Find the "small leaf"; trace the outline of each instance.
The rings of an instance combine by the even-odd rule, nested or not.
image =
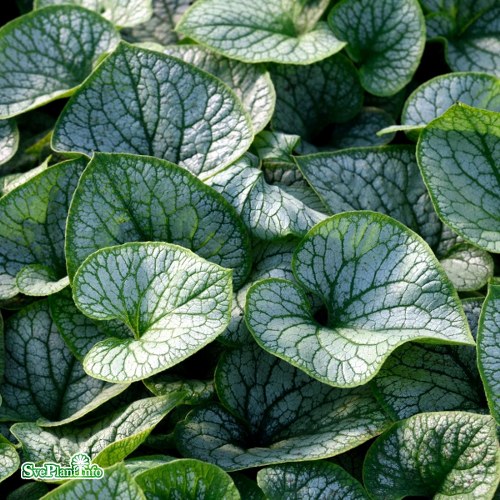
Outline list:
[[[274,87],[268,72],[261,66],[247,64],[220,56],[200,46],[184,45],[165,47],[162,53],[184,60],[217,77],[232,89],[241,101],[252,120],[254,132],[256,133],[264,129],[269,122],[273,114],[276,97]]]
[[[152,0],[35,0],[35,9],[46,7],[52,5],[59,5],[64,4],[77,5],[96,12],[106,19],[120,27],[134,26],[148,21],[152,15]]]
[[[352,387],[364,384],[376,375],[385,360],[396,347],[413,339],[437,343],[474,344],[457,296],[429,248],[413,233],[404,226],[389,217],[371,212],[348,212],[330,218],[314,227],[295,249],[292,267],[298,283],[322,301],[325,308],[326,322],[317,320],[310,300],[300,286],[288,280],[270,279],[257,282],[247,293],[245,318],[252,335],[263,348],[296,366],[318,380],[339,387]]]
[[[168,372],[164,372],[143,381],[146,387],[156,396],[162,396],[170,394],[174,392],[181,392],[185,393],[184,404],[199,404],[202,402],[208,401],[214,398],[215,392],[213,381],[198,380],[185,378]]]
[[[478,366],[485,389],[490,409],[497,422],[500,422],[500,356],[499,352],[500,344],[500,284],[490,284],[488,294],[483,305],[479,322],[478,333]]]
[[[210,263],[181,247],[164,243],[130,243],[121,246],[109,247],[93,253],[82,265],[75,276],[73,293],[76,305],[89,317],[96,320],[118,319],[130,328],[131,334],[128,340],[111,336],[95,345],[86,356],[83,363],[85,371],[92,376],[106,381],[123,383],[144,379],[176,364],[198,351],[222,333],[230,321],[231,271]]]
[[[421,177],[415,158],[413,146],[391,146],[384,148],[360,148],[343,151],[305,156],[295,158],[302,173],[332,214],[353,210],[370,210],[380,212],[395,218],[424,237],[431,246],[436,246],[441,229],[441,225]]]
[[[7,439],[0,435],[0,482],[5,480],[17,471],[20,465],[20,459],[18,454],[15,448]]]
[[[42,164],[37,167],[31,169],[26,172],[10,174],[5,176],[0,177],[0,197],[5,195],[16,188],[23,184],[43,171],[48,168],[48,157]]]
[[[236,212],[224,198],[188,172],[170,163],[158,159],[124,154],[95,154],[82,176],[73,198],[67,225],[66,248],[68,272],[72,279],[77,269],[90,254],[101,248],[131,241],[163,241],[178,244],[221,266],[234,269],[235,286],[242,284],[248,275],[250,263],[250,244],[247,232]]]
[[[402,126],[394,128],[398,130],[406,130],[411,140],[417,140],[420,129],[447,111],[453,104],[460,102],[478,108],[491,110],[496,112],[500,111],[500,81],[492,75],[481,73],[451,73],[446,75],[442,75],[427,81],[416,89],[407,99],[401,117]]]
[[[25,460],[34,462],[43,461],[50,461],[68,465],[71,456],[75,453],[80,452],[88,454],[96,464],[105,467],[112,465],[121,461],[141,444],[146,438],[154,427],[163,419],[165,415],[181,402],[183,398],[183,393],[176,393],[168,396],[140,399],[107,415],[99,420],[84,424],[78,423],[72,423],[57,427],[47,428],[42,428],[33,423],[18,423],[12,426],[11,431],[22,444]]]
[[[324,219],[325,215],[309,207],[296,197],[284,190],[282,186],[268,184],[265,180],[263,171],[257,168],[256,158],[248,154],[229,168],[207,180],[207,184],[224,196],[241,216],[245,224],[255,238],[271,240],[291,235],[302,236],[318,222]]]
[[[185,14],[177,26],[177,30],[192,39],[228,57],[250,63],[271,62],[286,64],[309,64],[323,59],[340,51],[346,45],[336,38],[325,22],[318,21],[329,4],[328,0],[316,0],[312,2],[306,2],[294,0],[240,0],[236,2],[227,2],[223,0],[202,0],[195,3]]]
[[[360,78],[362,86],[370,93],[382,96],[393,95],[409,83],[419,64],[425,46],[425,24],[423,15],[417,0],[380,0],[375,3],[369,0],[341,0],[330,12],[328,20],[333,31],[340,39],[348,42],[346,49],[350,57],[360,65]]]
[[[59,98],[66,97],[86,79],[102,54],[113,50],[118,43],[120,37],[111,24],[95,13],[75,6],[54,6],[27,14],[10,22],[0,30],[0,118],[8,118],[38,107]]]
[[[111,498],[123,500],[145,500],[146,498],[143,492],[134,480],[123,464],[117,464],[104,470],[104,475],[96,480],[80,479],[68,481],[44,496],[39,500],[69,500],[89,498],[102,499]]]
[[[285,498],[289,500],[310,498],[321,499],[369,500],[369,496],[359,482],[337,465],[323,461],[278,465],[261,469],[257,474],[257,482],[269,500],[281,500]]]
[[[252,142],[253,136],[250,119],[236,95],[216,78],[180,60],[155,52],[131,46],[122,42],[119,46],[93,73],[69,101],[59,118],[52,139],[54,149],[58,151],[78,152],[90,155],[96,151],[118,153],[130,153],[153,156],[167,160],[186,168],[196,174],[209,175],[221,170],[242,155]]]
[[[461,104],[456,104],[440,117],[433,121],[422,131],[417,148],[417,159],[426,184],[440,218],[456,232],[474,244],[490,252],[500,253],[500,180],[498,174],[498,158],[500,158],[500,113],[477,109]]]
[[[126,385],[114,386],[92,378],[85,374],[81,365],[73,356],[64,343],[51,319],[47,302],[39,301],[23,309],[8,319],[5,326],[6,369],[0,391],[3,401],[0,410],[0,418],[12,420],[11,414],[15,416],[16,421],[41,419],[45,426],[49,421],[60,424],[76,420],[126,389]]]
[[[483,413],[486,407],[486,402],[477,366],[475,348],[467,346],[437,346],[415,343],[409,343],[398,348],[387,360],[374,380],[372,386],[378,399],[395,420],[400,420],[416,414],[432,411],[445,411],[460,410]],[[468,299],[463,304],[471,329],[475,333],[482,300]]]
[[[136,476],[137,483],[144,492],[147,498],[166,498],[193,499],[198,498],[209,499],[240,500],[240,495],[234,483],[229,475],[217,466],[191,459],[180,459],[155,467]]]
[[[466,244],[460,244],[453,247],[440,261],[442,266],[453,285],[459,292],[472,291],[478,290],[487,284],[488,280],[493,277],[494,269],[494,261],[490,254],[483,250],[472,245]]]
[[[19,144],[19,132],[16,124],[14,120],[0,120],[0,165],[5,163],[11,159],[17,151]]]
[[[178,447],[183,455],[214,463],[227,470],[236,470],[277,463],[302,461],[330,457],[357,446],[378,434],[386,427],[388,422],[366,387],[349,390],[336,389],[312,379],[289,364],[267,354],[254,344],[224,353],[220,361],[216,373],[216,386],[218,395],[227,409],[215,404],[197,408],[191,412],[185,420],[178,423],[175,432]]]
[[[61,163],[44,170],[0,199],[0,299],[14,298],[20,291],[19,284],[25,294],[42,295],[55,292],[67,285],[66,281],[55,283],[66,276],[66,266],[64,254],[64,234],[68,207],[79,177],[87,162],[79,159]],[[20,270],[22,273],[18,284],[16,279]]]
[[[126,39],[132,42],[150,42],[165,45],[176,43],[179,39],[179,34],[174,32],[175,26],[189,6],[193,0],[152,0],[153,14],[151,18],[145,23],[126,30],[124,34]]]
[[[460,412],[444,412],[442,413],[424,413],[399,422],[377,439],[370,449],[365,460],[363,473],[366,488],[375,500],[395,500],[408,496],[424,496],[438,499],[453,498],[471,498],[492,499],[499,479],[498,448],[494,420],[489,416]]]
[[[292,155],[299,144],[301,139],[300,136],[265,130],[261,132],[256,136],[252,145],[252,149],[262,162],[264,168],[274,168],[279,166],[293,168],[294,166]],[[283,184],[287,184],[286,179],[282,179]]]
[[[270,65],[270,73],[277,92],[276,108],[272,121],[272,128],[286,133],[299,135],[309,142],[328,125],[332,123],[344,122],[354,117],[361,109],[363,98],[363,93],[357,72],[352,63],[345,57],[339,54],[314,64],[305,66],[287,65]]]

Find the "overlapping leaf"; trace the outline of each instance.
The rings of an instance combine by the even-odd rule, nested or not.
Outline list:
[[[11,421],[33,421],[41,419],[45,425],[49,421],[63,423],[76,420],[126,389],[126,385],[114,386],[90,377],[85,374],[81,365],[69,351],[51,319],[46,301],[39,301],[23,309],[7,320],[5,330],[6,370],[0,388],[2,403],[0,410],[0,419]]]
[[[46,295],[57,291],[68,285],[64,252],[64,234],[68,208],[79,177],[86,164],[85,160],[74,160],[55,165],[41,172],[0,199],[0,299],[8,299],[14,297],[20,292],[30,295]]]
[[[478,364],[491,411],[498,423],[500,421],[500,356],[499,351],[500,337],[499,333],[500,327],[500,285],[491,283],[489,289],[488,294],[485,300],[481,314],[478,332]]]
[[[14,116],[47,103],[55,99],[67,96],[86,79],[102,54],[112,50],[118,44],[119,36],[110,23],[95,13],[79,7],[65,5],[49,7],[25,15],[5,25],[0,31],[0,117],[5,118]]]
[[[498,445],[494,420],[490,416],[459,412],[444,412],[442,413],[424,413],[399,422],[377,439],[370,449],[365,460],[363,473],[367,489],[374,499],[394,500],[409,496],[427,496],[437,498],[475,498],[492,499],[500,477],[498,461]]]
[[[264,129],[270,120],[274,110],[276,94],[268,72],[261,66],[247,64],[220,56],[200,46],[180,45],[167,47],[162,50],[165,54],[176,57],[194,65],[207,72],[212,74],[220,79],[232,89],[241,101],[252,120],[254,132],[259,132]]]
[[[7,162],[13,157],[16,152],[18,148],[19,142],[19,132],[16,124],[14,120],[0,120],[0,165]]]
[[[79,268],[74,280],[74,296],[76,304],[87,316],[96,320],[118,319],[130,328],[130,337],[125,339],[112,336],[96,344],[87,354],[83,363],[85,371],[94,377],[111,382],[129,382],[144,379],[176,364],[191,355],[216,338],[229,324],[231,292],[231,271],[208,262],[183,248],[165,243],[130,243],[121,246],[109,247],[94,253]]]
[[[95,151],[121,153],[132,153],[162,158],[184,167],[196,174],[209,175],[222,169],[243,154],[249,146],[253,137],[250,119],[236,95],[218,79],[188,64],[168,56],[122,43],[93,73],[71,99],[58,120],[52,141],[54,148],[58,151],[73,151],[90,155]]]
[[[367,388],[345,390],[333,388],[312,379],[289,364],[267,354],[256,346],[246,346],[225,354],[219,363],[216,374],[216,386],[220,399],[227,408],[217,405],[210,405],[193,410],[184,421],[179,423],[176,429],[177,444],[183,454],[216,464],[226,470],[235,470],[269,464],[302,461],[333,456],[358,445],[381,432],[387,425],[387,421]]]
[[[425,43],[425,24],[423,15],[417,0],[380,0],[375,3],[368,0],[341,0],[330,12],[328,22],[337,36],[348,43],[346,49],[350,57],[360,65],[360,80],[364,88],[372,94],[385,96],[394,94],[408,84],[416,70],[423,52]]]
[[[152,0],[35,0],[35,8],[40,8],[55,5],[60,5],[64,4],[77,5],[96,12],[116,25],[122,27],[134,26],[149,21],[153,13],[152,6]]]
[[[500,182],[498,160],[500,156],[500,113],[477,109],[461,104],[456,104],[440,117],[433,121],[422,131],[417,148],[417,160],[440,218],[459,234],[476,245],[490,252],[500,253]]]
[[[397,346],[412,340],[446,343],[471,344],[473,341],[456,293],[428,247],[412,232],[389,217],[371,212],[347,212],[328,219],[311,230],[296,249],[292,267],[297,280],[307,291],[321,299],[325,309],[326,321],[316,320],[313,305],[301,286],[287,280],[271,279],[258,282],[247,293],[246,320],[251,333],[263,348],[291,363],[322,382],[341,387],[351,387],[363,384],[374,377],[387,357]]]
[[[248,273],[250,264],[250,245],[247,232],[235,211],[222,197],[188,172],[170,163],[158,159],[128,155],[96,154],[82,176],[73,199],[68,220],[66,247],[69,277],[73,278],[74,274],[85,258],[98,249],[132,241],[163,241],[178,244],[221,266],[234,269],[235,286],[242,285]]]
[[[186,13],[177,26],[178,31],[204,45],[229,57],[250,63],[271,62],[286,64],[309,64],[323,59],[340,51],[346,45],[336,38],[325,22],[319,20],[330,2],[326,0],[316,0],[312,2],[304,2],[300,0],[241,0],[237,2],[227,2],[223,0],[202,0],[195,3]]]

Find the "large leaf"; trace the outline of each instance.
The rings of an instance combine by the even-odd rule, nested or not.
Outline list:
[[[14,120],[0,120],[0,165],[7,162],[13,157],[16,152],[18,148],[19,142],[19,132],[16,124]]]
[[[380,0],[376,2],[369,0],[341,0],[330,12],[328,22],[337,36],[348,43],[346,49],[350,57],[360,65],[360,77],[362,86],[372,94],[384,96],[395,94],[409,83],[419,64],[425,46],[425,24],[422,12],[417,0]]]
[[[421,177],[415,158],[414,148],[410,146],[391,146],[384,148],[360,148],[343,151],[305,156],[295,158],[302,173],[332,214],[353,210],[370,210],[380,212],[395,218],[424,237],[431,246],[435,246],[439,240],[441,225]]]
[[[263,171],[257,168],[258,163],[253,155],[247,154],[243,158],[227,169],[207,180],[208,184],[226,198],[241,216],[245,224],[256,238],[270,240],[291,235],[302,236],[315,224],[325,218],[324,214],[317,211],[307,205],[297,197],[285,191],[284,187],[277,184],[271,185],[266,182]]]
[[[163,418],[170,411],[182,401],[184,393],[177,393],[172,395],[137,400],[125,407],[115,411],[98,420],[83,424],[73,423],[51,428],[42,428],[33,423],[18,423],[11,427],[11,431],[22,444],[25,460],[34,462],[43,461],[50,461],[67,465],[72,455],[76,453],[86,453],[96,463],[104,467],[109,466],[121,461],[144,441],[151,431]]]
[[[169,46],[162,50],[165,54],[176,57],[194,65],[207,72],[212,74],[220,79],[232,89],[241,101],[252,120],[254,132],[258,132],[265,128],[273,114],[276,96],[273,84],[267,71],[261,66],[247,64],[220,56],[200,46],[185,45]]]
[[[345,57],[339,54],[314,64],[305,66],[285,65],[274,65],[270,67],[271,76],[277,92],[276,110],[272,120],[273,129],[292,134],[296,134],[309,141],[321,132],[323,128],[332,123],[344,122],[352,118],[360,111],[363,100],[363,93],[357,72],[352,63]]]
[[[191,459],[172,460],[166,464],[155,467],[136,476],[135,480],[144,492],[147,498],[164,498],[197,499],[215,500],[219,499],[230,500],[240,500],[240,495],[233,481],[229,475],[217,466]]]
[[[235,211],[224,198],[187,171],[163,160],[133,155],[96,154],[83,174],[73,199],[68,219],[66,246],[68,272],[71,279],[86,257],[98,249],[132,241],[163,241],[178,244],[221,266],[234,269],[234,276],[236,287],[243,283],[248,273],[250,264],[250,244],[246,229]]]
[[[87,354],[83,363],[85,371],[94,377],[111,382],[129,382],[144,379],[176,364],[188,357],[216,338],[226,328],[230,318],[230,304],[232,291],[231,271],[208,262],[185,249],[172,244],[156,243],[132,243],[103,249],[94,253],[82,264],[74,278],[74,296],[76,305],[89,317],[98,320],[118,319],[127,325],[131,331],[128,340],[111,336],[95,345]]]
[[[133,26],[146,22],[152,17],[152,0],[35,0],[35,8],[40,8],[55,5],[67,4],[76,5],[98,12],[103,17],[120,27]]]
[[[464,238],[490,252],[500,253],[500,181],[498,160],[500,156],[500,113],[472,108],[463,104],[456,104],[440,117],[433,121],[422,131],[417,148],[417,160],[437,211],[442,220]]]
[[[111,24],[95,13],[79,7],[69,6],[55,6],[27,14],[10,22],[0,30],[0,117],[5,118],[17,115],[72,93],[91,72],[99,57],[104,53],[113,49],[119,41],[119,36]]]
[[[56,165],[44,170],[0,199],[0,299],[7,299],[15,296],[20,292],[31,295],[43,295],[56,292],[67,285],[64,249],[65,226],[69,204],[80,175],[86,164],[84,160],[73,160]],[[16,281],[21,271],[21,282]]]
[[[421,496],[432,497],[439,500],[453,498],[479,498],[487,500],[492,498],[500,477],[495,423],[492,417],[462,412],[445,412],[441,413],[424,413],[399,422],[377,439],[368,452],[364,465],[363,473],[367,489],[374,499],[395,500],[408,496]]]
[[[96,480],[80,479],[67,481],[67,482],[42,497],[43,500],[69,500],[93,498],[98,499],[142,500],[146,499],[144,493],[134,480],[123,464],[117,464],[104,470],[104,475],[100,478]]]
[[[257,482],[269,500],[279,500],[320,499],[369,500],[369,496],[359,482],[337,465],[324,461],[309,462],[271,466],[260,470],[257,474]]]
[[[375,376],[385,360],[396,347],[413,339],[435,343],[474,344],[456,293],[428,246],[415,234],[401,224],[386,216],[371,212],[347,212],[330,218],[314,227],[301,242],[295,251],[292,268],[297,281],[324,304],[326,320],[321,321],[303,288],[289,280],[269,279],[257,283],[247,292],[246,322],[255,339],[263,348],[289,362],[320,381],[339,387],[351,387],[363,384]]]
[[[489,405],[492,413],[498,422],[500,422],[500,312],[500,285],[491,283],[489,289],[488,294],[484,303],[480,318],[478,330],[478,363],[479,369],[484,385]]]
[[[41,420],[64,423],[77,419],[126,389],[127,385],[110,385],[86,375],[81,365],[74,357],[63,341],[50,317],[47,301],[39,301],[23,309],[6,321],[5,334],[6,368],[0,390],[3,401],[0,410],[0,418],[7,420]]]
[[[7,439],[0,435],[0,482],[1,482],[16,472],[20,465],[20,459],[18,454],[15,448]]]
[[[196,174],[206,175],[222,169],[243,154],[253,139],[250,119],[236,95],[218,79],[184,62],[166,55],[122,43],[93,73],[71,99],[60,116],[52,140],[54,148],[59,151],[74,151],[90,155],[95,151],[120,153],[131,153],[154,156],[181,165]]]
[[[175,26],[192,2],[192,0],[152,0],[153,14],[151,18],[146,23],[136,26],[125,32],[125,38],[133,42],[147,42],[165,45],[176,43],[179,38],[179,34],[174,32]]]
[[[364,388],[345,390],[333,388],[312,379],[289,364],[267,354],[254,345],[225,353],[219,363],[216,374],[216,388],[221,400],[228,409],[215,404],[193,410],[186,419],[178,424],[176,430],[177,444],[182,454],[217,464],[227,470],[237,470],[269,464],[310,460],[333,456],[361,444],[382,431],[388,422],[368,390]]]
[[[229,57],[250,63],[271,62],[286,64],[309,64],[323,59],[341,50],[346,45],[336,38],[325,22],[318,21],[329,4],[328,0],[315,0],[311,2],[305,2],[301,0],[240,0],[236,2],[228,2],[224,0],[199,0],[187,11],[177,26],[178,31],[202,44],[210,47],[214,50]]]
[[[476,412],[484,412],[486,403],[481,381],[477,367],[475,347],[466,346],[436,346],[417,343],[409,343],[398,348],[386,361],[372,384],[375,394],[384,407],[395,420],[407,418],[415,414],[434,411],[462,410]],[[477,299],[467,299],[463,304],[471,329],[475,333],[482,301]]]
[[[458,101],[477,108],[488,109],[496,112],[500,111],[500,80],[491,75],[483,73],[470,73],[453,73],[442,75],[427,81],[416,89],[408,98],[403,109],[401,119],[401,126],[391,127],[387,130],[406,130],[410,138],[414,140],[418,139],[419,131],[434,119],[439,117]]]

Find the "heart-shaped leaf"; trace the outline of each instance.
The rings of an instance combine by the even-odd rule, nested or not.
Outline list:
[[[489,287],[489,291],[484,303],[480,318],[478,330],[478,365],[485,389],[489,405],[492,413],[498,422],[500,422],[500,356],[499,352],[500,340],[500,285],[491,283]]]
[[[81,178],[72,202],[67,224],[66,251],[68,271],[70,279],[82,263],[90,254],[101,248],[131,241],[163,241],[178,244],[221,266],[234,269],[235,286],[240,286],[248,275],[250,263],[250,244],[247,231],[235,211],[224,198],[187,171],[162,160],[140,156],[120,154],[95,154]]]
[[[268,184],[265,180],[263,171],[259,169],[257,160],[253,155],[247,154],[239,161],[227,169],[207,180],[207,184],[224,196],[241,216],[245,224],[256,238],[270,240],[291,235],[302,236],[318,222],[324,219],[325,215],[311,208],[281,186]]]
[[[67,465],[72,455],[79,452],[88,454],[94,462],[103,467],[110,466],[121,461],[141,444],[157,424],[176,406],[182,402],[184,393],[176,393],[168,396],[140,399],[123,408],[117,410],[96,421],[93,420],[85,424],[72,423],[57,427],[47,428],[42,428],[33,423],[18,423],[12,426],[11,431],[22,444],[25,460],[34,462],[43,461],[49,461]]]
[[[441,264],[453,285],[458,291],[462,292],[479,290],[486,285],[489,279],[493,277],[494,269],[494,261],[490,254],[483,250],[467,243],[463,243],[452,247],[444,257],[439,260]]]
[[[87,163],[83,160],[72,160],[55,165],[41,172],[0,199],[0,299],[7,299],[15,296],[20,292],[29,295],[49,295],[67,286],[64,248],[65,228],[68,208],[80,175]]]
[[[339,39],[344,40],[348,43],[346,49],[350,57],[360,65],[360,78],[362,86],[370,93],[383,96],[394,94],[408,84],[416,70],[422,55],[425,43],[425,22],[418,0],[380,0],[374,3],[370,0],[341,0],[330,12],[328,20],[332,29]]]
[[[14,446],[4,437],[0,434],[0,482],[1,482],[9,477],[17,471],[20,465],[20,459],[18,454]]]
[[[375,500],[396,500],[408,496],[424,496],[438,499],[453,498],[471,498],[492,499],[500,477],[499,463],[497,459],[499,451],[494,420],[490,416],[459,412],[445,412],[441,413],[424,413],[399,422],[377,439],[368,452],[365,460],[363,472],[366,488]]]
[[[16,124],[14,120],[0,120],[0,165],[5,163],[11,159],[17,151],[19,143],[19,132]]]
[[[403,109],[401,119],[401,126],[388,127],[387,131],[395,131],[404,130],[412,140],[417,140],[421,129],[448,110],[457,101],[477,108],[488,109],[496,112],[500,112],[500,82],[498,78],[484,73],[465,73],[453,73],[442,75],[427,81],[416,89],[408,98]]]
[[[57,151],[72,151],[91,155],[94,151],[148,155],[164,159],[184,167],[196,174],[209,175],[221,170],[242,155],[248,148],[253,138],[250,118],[233,92],[218,79],[182,61],[162,54],[121,43],[114,53],[108,56],[71,99],[58,119],[52,140],[53,146]]]
[[[385,148],[363,148],[298,157],[295,159],[302,173],[332,214],[353,210],[371,210],[386,214],[398,220],[424,237],[431,246],[436,246],[441,230],[441,224],[423,182],[415,159],[414,148],[410,146],[390,146]]]
[[[197,2],[184,14],[176,29],[192,39],[228,57],[250,63],[271,62],[286,64],[309,64],[323,59],[340,51],[346,45],[336,38],[325,22],[318,21],[329,4],[328,0],[316,0],[312,2],[304,2],[300,0],[240,0],[236,2],[228,2],[224,0],[202,0]]]
[[[326,461],[295,463],[271,466],[260,470],[257,474],[257,481],[260,487],[264,492],[267,499],[272,500],[281,500],[285,498],[291,500],[296,500],[308,498],[324,499],[369,500],[369,496],[359,482],[337,465]]]
[[[184,421],[179,422],[175,430],[178,447],[184,455],[214,463],[226,470],[235,470],[277,463],[302,461],[330,457],[363,443],[379,433],[386,427],[388,422],[366,387],[347,390],[332,388],[309,377],[289,364],[269,355],[253,344],[225,353],[221,358],[216,373],[216,386],[219,397],[228,410],[218,405],[210,405],[193,410]]]
[[[394,420],[400,420],[419,413],[438,411],[462,410],[483,413],[486,407],[486,401],[477,366],[475,348],[467,346],[438,346],[416,343],[408,343],[398,348],[387,360],[374,380],[372,386],[378,399]],[[468,299],[462,303],[473,333],[477,327],[482,300]]]
[[[314,227],[296,248],[293,260],[293,272],[299,284],[322,301],[325,309],[326,320],[321,321],[314,311],[310,300],[300,286],[288,280],[270,279],[256,283],[247,293],[246,322],[253,336],[263,348],[289,362],[320,381],[339,387],[351,387],[363,384],[375,376],[385,360],[396,347],[413,339],[437,343],[474,344],[456,293],[431,251],[419,237],[404,226],[389,217],[371,212],[348,212],[330,218]]]
[[[152,0],[35,0],[35,9],[55,5],[67,4],[76,5],[98,12],[101,16],[115,24],[116,26],[123,27],[134,26],[148,21],[151,17],[153,12],[152,7]]]
[[[463,104],[456,104],[440,117],[433,121],[422,131],[417,148],[417,159],[437,212],[443,221],[459,234],[476,245],[490,252],[500,253],[500,183],[498,161],[500,157],[500,113],[472,108]]]
[[[110,23],[95,13],[75,6],[53,6],[27,14],[10,22],[0,30],[0,118],[8,118],[38,107],[56,99],[70,95],[92,71],[101,54],[113,50],[119,41],[119,35]]]
[[[40,301],[26,307],[8,319],[5,326],[6,368],[0,390],[3,400],[0,409],[0,418],[11,421],[34,420],[41,419],[43,424],[52,421],[60,424],[76,420],[126,389],[127,385],[111,385],[86,375],[81,365],[73,356],[63,341],[50,317],[47,301]]]
[[[178,45],[164,48],[163,53],[183,60],[196,66],[220,79],[232,89],[241,101],[252,120],[254,132],[256,133],[264,129],[269,122],[273,114],[276,96],[273,84],[267,71],[261,66],[247,64],[220,56],[200,46],[184,45]]]
[[[345,57],[339,54],[314,64],[305,66],[287,65],[271,65],[270,72],[277,94],[276,107],[272,122],[273,129],[292,134],[300,135],[303,139],[310,141],[328,125],[334,123],[344,122],[354,117],[361,110],[363,99],[363,93],[357,72],[352,63]]]
[[[65,500],[91,498],[99,499],[112,498],[123,500],[146,500],[144,493],[127,470],[123,464],[118,464],[111,467],[104,469],[104,475],[96,480],[81,479],[71,480],[67,482],[43,496],[41,500]]]
[[[179,34],[174,31],[175,26],[192,2],[192,0],[152,0],[153,14],[151,18],[145,23],[126,30],[124,34],[126,39],[132,42],[145,42],[156,43],[164,45],[175,43],[179,40]]]
[[[239,500],[241,497],[233,481],[229,475],[217,466],[192,459],[182,459],[172,461],[143,472],[135,477],[136,482],[144,492],[147,498],[175,498],[184,499],[193,498]]]
[[[93,377],[112,382],[129,382],[144,379],[176,364],[193,354],[221,334],[229,323],[232,288],[230,271],[204,260],[184,248],[164,243],[130,243],[120,246],[110,247],[94,252],[82,265],[74,277],[73,290],[76,305],[89,317],[98,320],[118,319],[130,328],[131,334],[128,339],[110,337],[96,344],[86,356],[83,363],[85,371]]]

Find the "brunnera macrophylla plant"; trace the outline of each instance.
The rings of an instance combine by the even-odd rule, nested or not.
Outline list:
[[[500,375],[500,8],[496,0],[240,0],[16,0],[18,14],[0,28],[0,479],[5,497],[33,499],[102,498],[130,500],[154,498],[241,499],[401,499],[405,497],[494,499],[500,479]],[[23,463],[69,465],[76,454],[102,470],[100,479],[22,477]]]

